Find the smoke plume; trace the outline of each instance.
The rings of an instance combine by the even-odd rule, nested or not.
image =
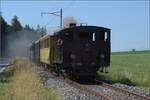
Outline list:
[[[17,35],[14,35],[12,32],[7,38],[7,42],[8,40],[7,45],[7,56],[8,58],[12,58],[16,56],[25,57],[29,56],[29,47],[34,40],[35,42],[35,35],[33,34],[36,34],[32,32],[27,30],[25,30],[17,32]]]

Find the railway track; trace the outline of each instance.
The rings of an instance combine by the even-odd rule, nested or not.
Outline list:
[[[65,79],[64,81],[74,87],[80,89],[80,90],[88,93],[97,97],[99,97],[100,100],[112,100],[112,98],[101,93],[97,92],[93,90],[92,90],[86,86],[73,81],[68,79]]]
[[[126,89],[119,88],[107,83],[97,80],[95,80],[101,83],[100,85],[107,88],[112,89],[119,92],[123,93],[129,96],[129,97],[133,96],[139,98],[141,100],[150,100],[150,98],[136,93],[130,91]]]
[[[98,98],[95,100],[150,100],[150,98],[136,93],[130,91],[125,89],[119,88],[107,83],[97,80],[99,83],[95,85],[91,85],[83,84],[78,83],[67,78],[65,78],[62,76],[57,76],[56,78],[56,73],[54,74],[53,72],[53,74],[57,80],[61,80],[66,83],[75,88],[83,92],[96,97]],[[99,91],[95,90],[99,87],[104,87],[100,89],[103,91],[108,90],[114,91],[117,92],[113,95],[114,94],[108,95],[112,92],[106,93]],[[91,86],[95,86],[95,88],[94,88]]]
[[[85,85],[78,83],[67,78],[65,78],[62,76],[56,76],[56,73],[50,71],[50,73],[51,73],[57,78],[55,79],[61,80],[75,88],[81,91],[89,94],[97,97],[98,99],[99,100],[112,100],[112,98],[101,93],[95,91],[89,88]]]
[[[113,89],[114,90],[118,92],[116,93],[120,93],[124,95],[125,97],[126,98],[120,97],[113,96],[115,97],[108,95],[107,95],[101,92],[96,91],[95,89],[91,89],[89,86],[89,85],[84,84],[80,84],[67,78],[64,79],[64,78],[60,76],[61,77],[57,77],[57,79],[62,80],[72,86],[80,90],[90,94],[94,96],[98,97],[99,100],[150,100],[150,98],[143,96],[133,92],[131,92],[127,90],[113,86],[110,84],[103,82],[101,82],[101,84],[95,86],[101,86],[109,89]]]

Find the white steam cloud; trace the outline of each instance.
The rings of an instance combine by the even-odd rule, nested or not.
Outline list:
[[[70,24],[70,23],[74,23],[77,24],[77,20],[73,17],[65,17],[63,20],[63,27],[68,28]]]
[[[11,35],[10,34],[7,38],[8,43],[7,44],[7,56],[8,58],[12,58],[16,56],[24,57],[28,57],[29,55],[29,46],[34,40],[35,42],[35,38],[36,38],[33,32],[25,30],[17,32],[18,36],[14,36],[12,32]]]

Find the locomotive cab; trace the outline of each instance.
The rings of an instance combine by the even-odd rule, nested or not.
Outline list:
[[[104,69],[102,68],[109,66],[110,62],[110,30],[105,28],[90,26],[78,26],[80,27],[75,27],[67,29],[63,31],[62,30],[63,46],[63,66],[68,68],[65,68],[68,73],[70,72],[74,75],[73,76],[83,77],[85,78],[86,76],[91,77],[92,75],[92,78],[95,77],[96,73],[96,71],[100,68]]]

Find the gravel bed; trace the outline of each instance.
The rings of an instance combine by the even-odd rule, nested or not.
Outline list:
[[[134,86],[130,86],[123,84],[119,83],[116,83],[112,85],[114,86],[125,89],[132,92],[145,96],[150,98],[150,89],[148,89],[141,87]]]
[[[38,71],[41,77],[45,87],[47,88],[51,88],[56,89],[57,92],[58,90],[58,93],[60,96],[62,100],[100,100],[100,98],[89,94],[84,92],[85,91],[79,91],[81,90],[77,89],[66,83],[61,80],[56,79],[56,77],[52,75],[47,71],[46,71],[42,68],[38,68]]]
[[[113,98],[113,100],[139,100],[141,99],[133,96],[129,96],[123,93],[116,91],[112,89],[109,89],[109,88],[98,85],[89,85],[87,86],[94,90],[98,92],[103,93],[103,94]]]

